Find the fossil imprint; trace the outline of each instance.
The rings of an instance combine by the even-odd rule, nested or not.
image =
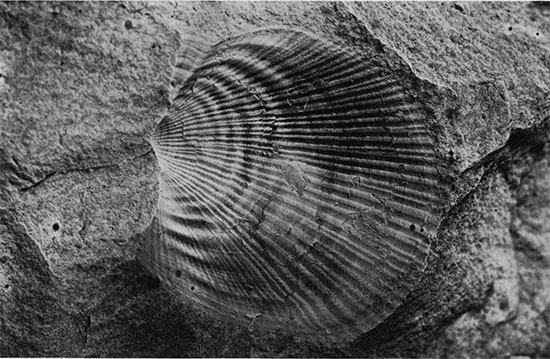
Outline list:
[[[218,314],[261,329],[273,329],[285,326],[299,331],[348,337],[360,334],[372,328],[393,312],[419,280],[427,256],[429,241],[440,221],[439,178],[431,139],[423,123],[421,105],[415,103],[396,79],[384,70],[373,66],[366,57],[301,31],[288,29],[261,29],[210,45],[196,38],[189,38],[182,46],[181,56],[177,60],[176,92],[171,109],[155,130],[152,140],[160,169],[160,188],[157,216],[149,228],[140,256],[142,263],[180,296]]]

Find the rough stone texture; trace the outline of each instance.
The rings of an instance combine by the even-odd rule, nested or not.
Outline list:
[[[0,356],[447,356],[451,357],[550,356],[550,97],[550,7],[543,3],[298,3],[0,3]],[[434,242],[423,280],[398,310],[379,326],[352,343],[321,343],[289,333],[260,333],[219,321],[176,300],[134,260],[140,234],[153,217],[157,195],[156,162],[146,139],[169,105],[170,67],[179,44],[179,34],[191,29],[213,40],[260,26],[295,26],[360,49],[376,49],[378,55],[373,60],[408,78],[416,96],[431,105],[426,115],[449,186],[448,213]]]

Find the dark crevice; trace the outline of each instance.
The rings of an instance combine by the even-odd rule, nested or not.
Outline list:
[[[18,189],[22,192],[26,192],[36,187],[41,184],[48,179],[56,175],[61,174],[66,174],[76,172],[88,172],[101,169],[110,168],[119,165],[117,164],[110,164],[104,165],[95,166],[84,168],[79,168],[69,169],[61,171],[55,171],[48,173],[42,178],[29,186]]]
[[[476,185],[470,189],[467,193],[462,195],[455,205],[452,206],[446,217],[452,216],[462,204],[468,199],[470,194],[475,192],[483,181],[485,177],[495,171],[501,171],[505,174],[510,171],[510,165],[513,159],[527,155],[531,153],[538,157],[543,156],[543,151],[549,140],[548,136],[550,129],[550,116],[540,123],[527,129],[516,129],[512,131],[505,145],[493,151],[463,171],[458,181],[479,170],[484,171]]]
[[[521,238],[515,229],[510,229],[512,237],[513,243],[513,247],[515,251],[523,253],[533,264],[536,263],[540,265],[545,268],[550,268],[550,263],[545,255],[546,254],[541,253],[539,249],[535,248],[532,243],[521,239]]]
[[[56,172],[52,172],[47,174],[43,177],[43,178],[33,183],[29,186],[18,189],[22,192],[26,192],[39,185],[49,178],[58,173]]]
[[[110,164],[99,165],[81,168],[72,168],[64,170],[54,171],[48,173],[43,177],[37,181],[28,186],[18,189],[22,192],[26,192],[38,186],[44,182],[48,179],[56,175],[62,175],[70,173],[79,172],[84,173],[102,169],[117,167],[121,164],[117,163],[108,163]],[[130,158],[130,161],[140,158],[144,157],[152,153],[153,149],[151,147],[149,150],[142,154]]]

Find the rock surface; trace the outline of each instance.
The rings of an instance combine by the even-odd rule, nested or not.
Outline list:
[[[543,3],[272,3],[0,3],[0,356],[450,356],[455,357],[550,356],[550,97],[550,7]],[[156,160],[146,139],[169,105],[171,67],[182,33],[191,29],[216,42],[229,35],[266,26],[295,26],[364,51],[374,49],[378,55],[373,60],[402,74],[432,110],[426,116],[449,185],[448,214],[440,227],[421,283],[394,314],[373,330],[351,343],[318,342],[287,332],[261,333],[218,320],[177,300],[135,260],[140,235],[154,216],[157,196]]]

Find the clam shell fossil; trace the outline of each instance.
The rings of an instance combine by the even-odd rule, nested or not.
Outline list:
[[[177,61],[176,89],[171,109],[155,130],[152,141],[160,169],[158,212],[139,255],[145,266],[164,281],[180,296],[214,312],[260,329],[269,330],[285,326],[297,331],[350,338],[373,328],[396,309],[418,281],[423,269],[431,237],[440,221],[439,177],[431,138],[422,120],[424,111],[390,73],[371,64],[368,58],[299,30],[269,28],[246,33],[212,45],[194,37],[187,40]]]

